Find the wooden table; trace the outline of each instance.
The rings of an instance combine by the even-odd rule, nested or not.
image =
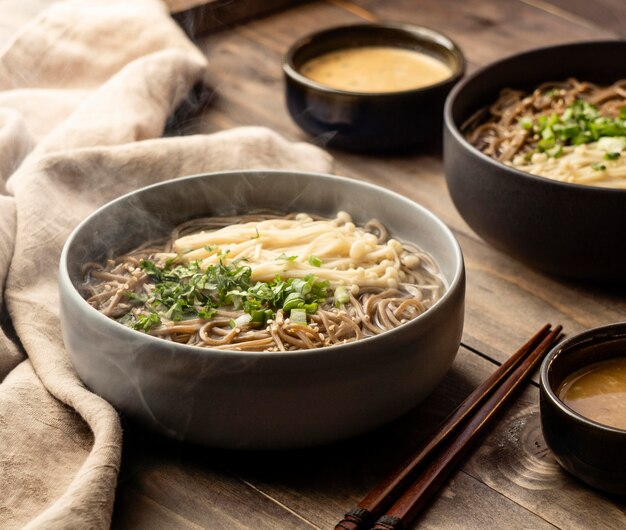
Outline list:
[[[574,283],[534,271],[485,244],[461,219],[447,194],[440,152],[419,152],[408,156],[377,157],[334,152],[337,174],[370,181],[405,195],[432,210],[452,228],[463,249],[467,270],[466,325],[456,361],[445,380],[426,401],[386,428],[335,445],[308,450],[268,453],[248,453],[221,451],[169,441],[132,425],[126,425],[124,454],[113,524],[115,528],[169,528],[254,529],[333,528],[335,523],[408,454],[475,387],[545,322],[561,323],[570,335],[591,327],[625,319],[626,293]],[[331,0],[310,2],[237,26],[226,27],[200,39],[198,44],[209,57],[215,92],[202,118],[177,123],[170,134],[208,133],[241,125],[268,125],[288,138],[324,145],[324,138],[312,139],[299,130],[290,119],[284,105],[281,59],[289,44],[304,34],[331,25],[364,21],[391,20],[432,26],[448,34],[465,50],[470,70],[516,51],[549,44],[626,35],[626,4],[621,0],[584,1],[548,0],[455,1],[451,0]],[[434,528],[626,528],[626,501],[606,496],[580,484],[561,469],[544,442],[540,429],[537,384],[531,384],[525,389],[444,488],[414,527]],[[17,8],[30,2],[0,0],[0,5]],[[31,0],[30,5],[41,6],[48,1]]]

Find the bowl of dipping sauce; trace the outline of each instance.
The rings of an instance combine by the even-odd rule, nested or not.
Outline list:
[[[626,323],[619,323],[589,330],[564,341],[552,350],[545,359],[541,368],[540,400],[542,429],[545,439],[561,466],[586,483],[599,489],[616,494],[626,494]]]
[[[410,148],[433,140],[438,141],[441,135],[443,106],[448,92],[465,72],[465,61],[461,50],[446,36],[434,30],[418,26],[398,24],[360,24],[327,29],[302,38],[292,45],[285,57],[283,67],[285,77],[287,107],[294,121],[304,130],[314,136],[322,138],[329,146],[358,151],[387,151]]]

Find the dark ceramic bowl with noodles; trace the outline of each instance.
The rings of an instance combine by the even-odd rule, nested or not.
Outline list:
[[[461,249],[449,229],[432,213],[405,198],[371,184],[329,175],[278,171],[243,171],[193,176],[153,185],[122,197],[100,208],[77,227],[64,246],[60,267],[61,320],[64,340],[74,367],[86,386],[112,403],[121,413],[173,438],[224,448],[275,449],[318,445],[353,436],[379,426],[408,411],[427,396],[443,378],[456,356],[463,327],[465,277]],[[85,262],[104,262],[111,247],[123,254],[145,242],[164,236],[180,223],[203,216],[240,215],[263,209],[279,212],[303,212],[332,218],[340,211],[349,212],[358,226],[376,217],[395,238],[419,245],[435,259],[446,287],[440,299],[425,312],[388,332],[343,344],[293,351],[229,351],[172,342],[130,328],[100,313],[80,295]]]
[[[471,144],[466,137],[465,123],[497,100],[502,89],[509,88],[530,92],[545,82],[565,80],[572,77],[600,85],[608,85],[626,77],[622,62],[615,59],[626,55],[626,41],[596,41],[555,46],[529,51],[506,58],[478,70],[454,88],[447,99],[444,116],[444,167],[449,192],[459,212],[474,231],[492,245],[531,266],[556,275],[594,282],[624,282],[626,278],[624,264],[626,256],[622,227],[626,225],[626,190],[570,183],[535,175],[495,160]]]

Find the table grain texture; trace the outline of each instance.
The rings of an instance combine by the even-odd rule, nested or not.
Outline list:
[[[626,319],[626,289],[601,288],[552,277],[529,268],[487,245],[469,228],[456,211],[446,190],[440,148],[431,148],[408,155],[378,157],[331,151],[336,160],[336,173],[376,183],[423,204],[446,222],[462,245],[467,271],[466,319],[462,343],[455,362],[447,377],[429,398],[399,420],[366,435],[329,446],[307,450],[272,452],[229,452],[170,441],[127,422],[123,460],[113,520],[113,528],[189,528],[274,530],[285,529],[329,529],[396,465],[487,376],[545,322],[561,323],[568,336],[592,327]],[[236,16],[229,16],[228,1],[211,2],[218,10],[176,17],[210,59],[212,91],[181,112],[166,134],[208,133],[241,125],[260,125],[272,128],[288,138],[325,146],[325,138],[308,137],[293,124],[284,105],[281,59],[289,45],[300,36],[330,25],[385,20],[427,25],[445,32],[461,46],[468,60],[469,71],[506,55],[538,46],[584,40],[626,37],[626,2],[622,0],[466,0],[336,0],[296,2],[290,7],[274,0],[269,5],[283,9],[236,24],[246,11],[232,2]],[[562,470],[545,444],[540,427],[536,375],[457,471],[412,528],[455,529],[582,528],[626,529],[626,501],[588,488]],[[17,27],[31,19],[52,0],[0,0],[0,46],[6,43]],[[198,15],[210,24],[197,24]]]

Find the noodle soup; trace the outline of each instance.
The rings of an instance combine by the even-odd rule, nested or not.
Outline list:
[[[106,264],[88,263],[84,265],[83,295],[91,305],[106,315],[134,329],[165,339],[196,346],[245,351],[285,351],[343,344],[390,330],[417,317],[435,304],[445,291],[444,282],[432,257],[414,245],[394,240],[379,222],[373,220],[362,227],[356,227],[348,213],[341,212],[332,220],[303,213],[280,216],[272,214],[255,214],[239,217],[214,217],[193,220],[177,227],[166,241],[151,242],[123,256],[112,256]]]
[[[620,80],[609,86],[601,86],[572,78],[565,81],[545,83],[531,93],[510,89],[502,90],[500,98],[487,109],[483,109],[465,123],[462,128],[469,142],[489,156],[512,167],[540,176],[571,183],[616,188],[626,188],[626,80]]]

